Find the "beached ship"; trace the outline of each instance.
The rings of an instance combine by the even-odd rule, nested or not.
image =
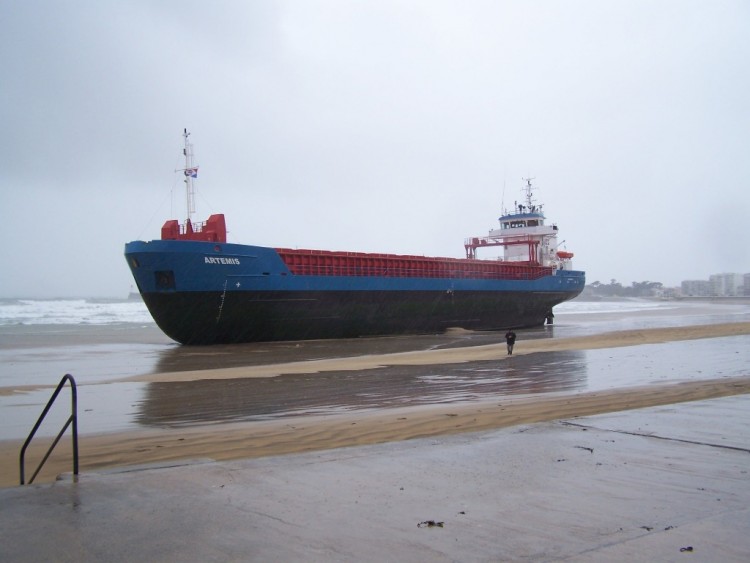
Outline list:
[[[585,273],[572,269],[572,253],[558,249],[556,225],[546,225],[542,207],[534,203],[531,179],[525,181],[525,201],[499,217],[500,226],[486,235],[465,240],[465,258],[448,258],[355,252],[277,248],[228,243],[224,214],[213,214],[205,222],[193,223],[194,180],[199,169],[194,165],[192,145],[185,130],[185,176],[188,216],[184,224],[170,219],[161,228],[161,240],[127,242],[124,254],[142,297],[157,325],[171,338],[183,344],[202,344],[351,337],[439,332],[451,327],[480,330],[532,327],[551,321],[553,306],[577,296],[585,286]],[[478,259],[478,250],[492,247],[502,248],[502,256],[490,259]]]

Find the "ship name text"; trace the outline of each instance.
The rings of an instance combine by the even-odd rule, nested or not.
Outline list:
[[[239,258],[214,257],[213,257],[206,256],[204,260],[205,264],[213,264],[234,265],[240,265],[240,261]]]

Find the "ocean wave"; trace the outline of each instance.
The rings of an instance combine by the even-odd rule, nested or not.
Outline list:
[[[554,308],[554,313],[589,314],[622,313],[641,311],[672,309],[678,306],[670,302],[652,301],[637,299],[628,299],[620,301],[591,301],[575,300],[562,303]]]
[[[70,299],[2,299],[0,303],[0,326],[21,325],[77,325],[81,324],[96,325],[102,325],[126,323],[154,323],[144,303],[139,300]]]

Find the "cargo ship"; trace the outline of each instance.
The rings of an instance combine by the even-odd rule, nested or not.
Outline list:
[[[552,320],[554,306],[578,295],[585,286],[585,273],[572,268],[573,253],[558,248],[558,226],[546,224],[542,206],[535,204],[531,179],[525,179],[524,201],[499,217],[499,227],[484,235],[464,240],[465,258],[456,258],[270,247],[228,243],[224,214],[213,214],[204,222],[194,222],[194,182],[199,168],[193,164],[193,148],[186,129],[184,134],[185,178],[188,214],[185,223],[172,219],[164,222],[159,240],[128,242],[124,254],[141,295],[157,325],[169,338],[186,345],[336,338],[440,332],[453,327],[475,330],[498,330],[539,326]],[[503,251],[499,257],[481,259],[477,254],[493,247]]]

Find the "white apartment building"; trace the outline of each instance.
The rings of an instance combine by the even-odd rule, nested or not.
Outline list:
[[[712,287],[712,294],[718,296],[724,296],[728,297],[735,296],[740,296],[744,295],[744,277],[742,274],[730,273],[723,273],[721,274],[715,274],[710,276],[709,281]]]

